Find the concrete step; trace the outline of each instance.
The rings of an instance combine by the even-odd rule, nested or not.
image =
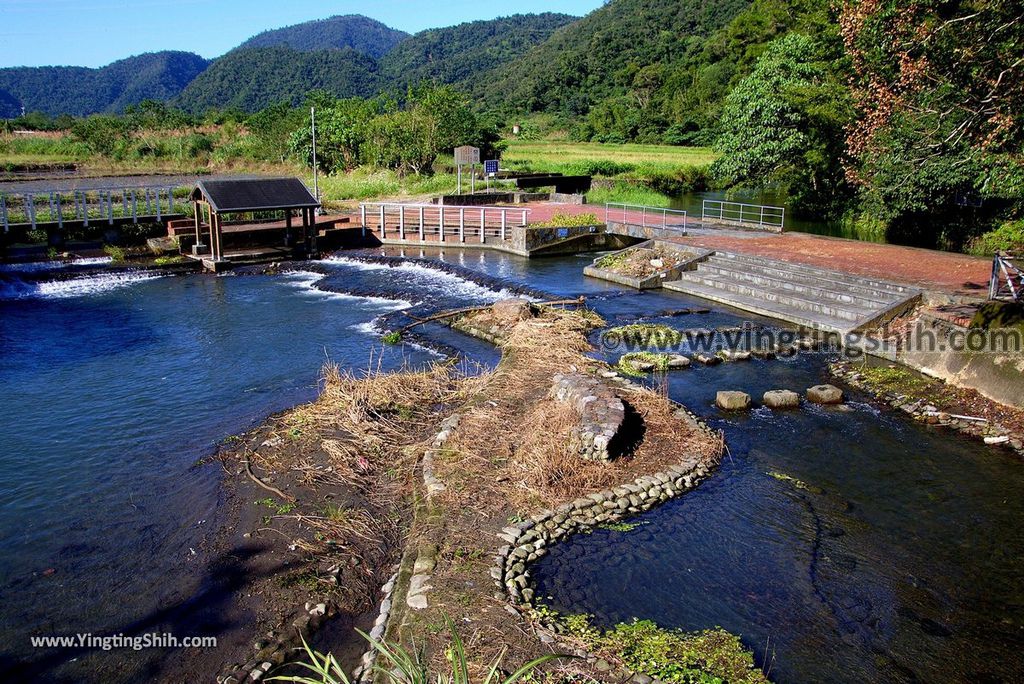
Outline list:
[[[741,282],[729,277],[724,278],[713,274],[706,274],[699,271],[682,273],[679,280],[673,282],[689,282],[708,289],[720,291],[724,294],[737,294],[776,307],[781,312],[790,309],[820,314],[829,318],[846,321],[850,325],[868,317],[874,308],[847,303],[817,299],[813,293],[802,293],[786,289],[765,287],[747,282]]]
[[[697,272],[705,276],[776,290],[786,290],[798,295],[816,300],[847,304],[869,309],[894,301],[894,296],[887,293],[882,295],[864,292],[859,288],[850,288],[838,283],[829,283],[824,286],[825,281],[800,275],[789,278],[767,274],[759,270],[746,270],[734,264],[720,265],[720,262],[709,261],[698,265]]]
[[[854,286],[862,286],[898,295],[904,296],[918,292],[918,288],[911,286],[875,278],[850,274],[840,271],[756,256],[727,252],[715,251],[714,258],[755,267],[760,270],[773,270],[782,273],[794,274],[798,273]]]
[[[687,280],[679,280],[664,283],[662,288],[713,301],[739,309],[812,329],[844,333],[854,327],[850,321],[829,316],[824,314],[788,308],[784,310],[776,304],[757,297],[746,296]]]
[[[803,267],[791,269],[774,260],[763,264],[759,264],[749,261],[735,259],[715,254],[705,262],[710,266],[726,269],[730,269],[745,273],[755,271],[759,275],[775,278],[789,282],[803,282],[809,285],[883,301],[891,301],[904,297],[906,288],[899,286],[902,291],[897,291],[888,287],[879,287],[850,281],[841,274],[824,269],[813,271]]]

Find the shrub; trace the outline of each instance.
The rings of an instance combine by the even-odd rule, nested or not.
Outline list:
[[[1007,221],[994,230],[985,233],[971,240],[968,246],[968,251],[972,254],[991,257],[996,251],[1002,251],[1018,253],[1024,255],[1024,220]]]
[[[601,223],[595,214],[591,213],[573,214],[556,213],[546,222],[537,226],[540,227],[583,227],[597,225]]]

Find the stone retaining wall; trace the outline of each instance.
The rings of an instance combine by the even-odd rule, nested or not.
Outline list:
[[[865,376],[847,362],[838,361],[831,364],[829,368],[832,374],[853,387],[868,393],[892,407],[901,411],[926,424],[945,426],[982,439],[986,438],[1007,437],[1006,445],[1024,457],[1024,436],[1014,433],[1007,427],[984,420],[971,420],[941,411],[925,400],[916,399],[890,392],[881,393],[867,383]]]
[[[595,376],[574,372],[566,374],[555,374],[551,394],[556,400],[571,403],[581,414],[580,424],[573,432],[573,442],[580,456],[585,459],[607,461],[618,455],[612,447],[612,442],[622,427],[625,419],[625,407],[623,401],[617,397],[612,389]]]

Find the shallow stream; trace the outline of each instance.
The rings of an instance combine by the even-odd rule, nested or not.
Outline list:
[[[380,349],[373,320],[409,306],[438,309],[493,301],[514,292],[582,295],[614,325],[705,303],[673,293],[637,293],[581,276],[589,257],[529,261],[495,253],[452,249],[440,254],[415,250],[405,255],[426,260],[400,264],[346,257],[315,262],[292,274],[169,277],[85,275],[57,282],[0,272],[0,665],[0,672],[51,681],[131,681],[158,676],[166,652],[68,654],[29,646],[30,635],[165,629],[195,632],[212,597],[203,593],[208,561],[201,544],[220,521],[219,467],[197,464],[222,438],[250,427],[270,413],[315,397],[320,366],[328,359],[348,368],[393,368],[440,358],[427,347],[458,351],[485,366],[494,362],[494,350],[437,325],[425,326],[418,344]],[[643,516],[633,532],[599,531],[558,546],[535,569],[542,595],[561,611],[590,613],[603,625],[638,617],[689,630],[720,626],[739,634],[775,681],[1024,681],[1024,503],[1024,464],[1010,454],[943,431],[924,428],[854,395],[846,408],[722,415],[711,405],[716,389],[743,389],[756,398],[768,388],[801,390],[826,379],[825,358],[807,353],[794,360],[756,361],[693,368],[668,375],[667,392],[725,431],[731,454],[700,489]],[[712,313],[663,318],[678,328],[732,326],[751,317],[714,305]]]

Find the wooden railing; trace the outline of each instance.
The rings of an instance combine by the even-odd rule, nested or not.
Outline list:
[[[511,227],[528,225],[529,210],[509,207],[481,206],[450,206],[429,204],[382,203],[360,203],[361,225],[365,234],[367,229],[374,230],[380,239],[414,240],[426,241],[428,237],[441,242],[450,241],[466,242],[470,238],[484,243],[488,237],[504,240],[508,239]]]

